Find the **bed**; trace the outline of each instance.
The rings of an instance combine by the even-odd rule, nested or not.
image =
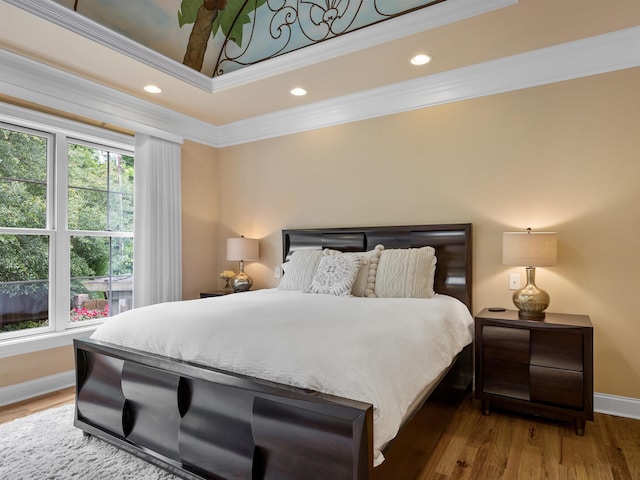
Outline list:
[[[356,358],[360,343],[376,344],[369,331],[380,329],[384,339],[398,336],[412,358],[421,357],[420,346],[410,328],[426,329],[423,320],[414,320],[422,309],[424,299],[366,298],[376,292],[371,288],[361,298],[310,294],[284,288],[153,306],[110,320],[91,338],[74,342],[76,365],[76,426],[171,472],[187,479],[413,479],[421,468],[471,382],[471,346],[460,331],[451,343],[456,350],[443,364],[442,354],[427,362],[430,377],[414,388],[415,381],[371,391],[364,380],[375,376],[374,385],[424,373],[405,359],[396,365],[382,344],[376,347],[379,354],[363,353]],[[323,229],[283,229],[283,257],[289,284],[296,278],[291,266],[305,253],[320,251],[336,253],[374,252],[376,245],[383,245],[388,257],[401,249],[417,250],[432,246],[438,262],[432,282],[436,294],[430,303],[443,311],[471,310],[471,224]],[[312,357],[312,344],[288,338],[299,327],[293,320],[304,317],[312,330],[303,335],[334,346],[331,355]],[[181,328],[166,335],[160,325],[150,333],[149,322],[164,316]],[[404,328],[386,331],[385,318],[396,315],[406,307],[409,313],[399,314]],[[370,309],[345,330],[339,330],[352,309]],[[204,333],[209,314],[220,315],[216,334],[210,338]],[[196,330],[204,347],[197,348],[183,339],[184,332]],[[289,343],[296,347],[300,356],[286,362],[282,353]],[[226,345],[231,345],[229,363],[214,363]],[[411,390],[407,399],[395,401],[395,391]],[[270,338],[267,331],[280,322],[279,334]],[[314,369],[320,363],[329,365],[329,374]],[[344,360],[336,351],[350,351]],[[398,403],[404,406],[389,415]],[[278,359],[269,367],[270,356]],[[394,417],[389,427],[386,416]],[[272,303],[277,310],[269,314]],[[124,329],[116,324],[126,321]]]

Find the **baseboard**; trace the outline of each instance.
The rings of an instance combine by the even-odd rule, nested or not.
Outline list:
[[[0,406],[6,405],[42,395],[65,388],[73,386],[75,382],[75,370],[70,370],[65,372],[18,384],[4,387],[0,387]],[[612,395],[599,393],[594,393],[594,410],[599,413],[635,419],[640,419],[640,399]]]
[[[640,419],[640,399],[598,393],[594,393],[594,410],[599,413],[635,419]]]
[[[75,370],[70,370],[61,373],[17,384],[4,387],[0,387],[0,406],[7,405],[73,386],[75,383]]]

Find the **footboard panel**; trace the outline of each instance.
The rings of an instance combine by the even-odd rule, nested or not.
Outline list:
[[[372,452],[372,405],[246,377],[88,339],[79,339],[74,342],[77,378],[75,425],[80,428],[185,478],[204,479],[298,480],[305,479],[365,480],[371,478]]]

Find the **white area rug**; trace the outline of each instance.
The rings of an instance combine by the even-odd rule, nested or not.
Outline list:
[[[79,429],[73,427],[73,404],[51,409],[0,425],[0,480],[56,480],[71,479],[94,480],[173,480],[177,477],[94,437],[85,437]]]

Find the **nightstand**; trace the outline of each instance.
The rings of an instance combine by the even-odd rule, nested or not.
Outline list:
[[[593,420],[593,329],[589,316],[547,313],[544,320],[524,320],[519,318],[517,310],[497,312],[486,309],[475,316],[475,397],[481,401],[483,413],[489,415],[491,406],[557,419],[573,419],[577,435],[584,435],[585,420]]]
[[[216,297],[231,294],[235,293],[234,292],[233,290],[217,290],[219,291],[205,292],[201,292],[200,294],[200,298]]]

